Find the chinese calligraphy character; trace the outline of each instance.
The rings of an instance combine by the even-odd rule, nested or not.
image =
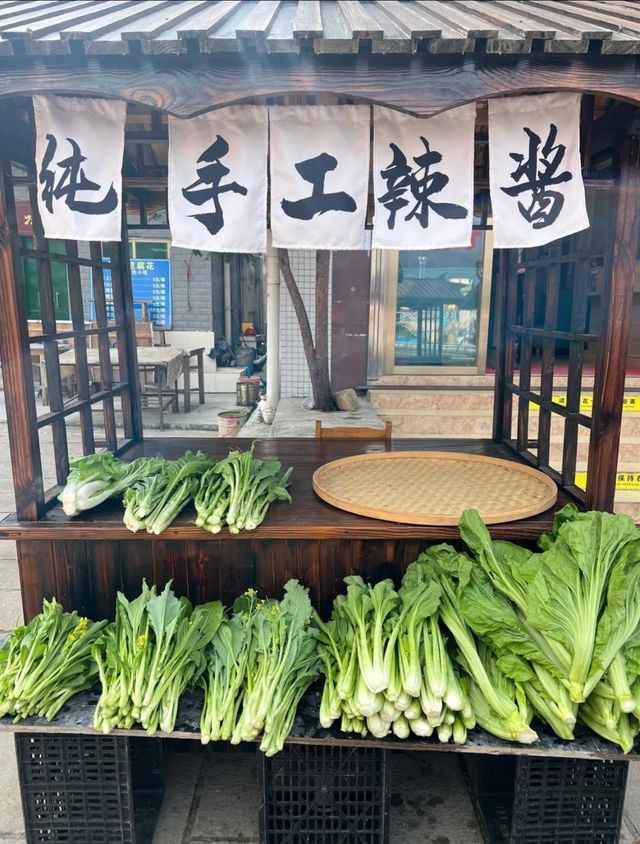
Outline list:
[[[571,171],[558,172],[566,151],[566,145],[556,144],[557,126],[551,122],[546,140],[540,150],[541,137],[525,126],[524,131],[529,139],[528,154],[510,153],[510,157],[517,163],[517,167],[510,175],[512,180],[520,184],[500,188],[503,192],[512,197],[528,192],[532,195],[529,204],[518,201],[518,208],[523,218],[532,225],[533,229],[545,228],[556,221],[564,205],[564,195],[559,191],[550,190],[549,187],[571,181],[573,177]]]
[[[313,186],[311,196],[303,199],[294,201],[282,199],[281,206],[285,214],[290,217],[301,220],[310,220],[317,214],[322,214],[332,210],[353,213],[357,207],[355,200],[344,191],[329,193],[324,194],[324,184],[327,173],[336,169],[338,163],[336,158],[326,153],[322,153],[315,157],[298,163],[294,166],[303,179]]]
[[[220,193],[231,192],[246,196],[248,192],[247,188],[234,181],[221,185],[222,181],[231,171],[219,160],[229,153],[229,145],[223,137],[217,135],[216,139],[199,157],[197,163],[203,163],[203,167],[195,167],[199,178],[181,191],[186,200],[195,206],[201,206],[212,200],[214,210],[210,212],[191,215],[206,227],[210,234],[215,235],[224,227],[224,217],[219,198]]]
[[[154,269],[154,265],[153,262],[148,261],[147,263],[146,261],[146,269],[148,270],[152,270]]]
[[[56,185],[56,172],[50,168],[57,150],[57,141],[53,135],[46,134],[48,144],[43,157],[38,181],[43,185],[42,195],[47,211],[53,214],[53,200],[63,199],[69,209],[81,213],[93,215],[110,213],[117,208],[119,198],[112,183],[102,199],[93,201],[77,198],[77,194],[88,191],[101,191],[102,187],[86,177],[82,163],[87,160],[76,141],[71,138],[66,138],[72,149],[71,156],[55,162],[55,166],[62,170]]]
[[[32,214],[29,213],[24,215],[23,220],[24,225],[28,227],[33,225],[32,224]]]
[[[395,143],[389,144],[393,154],[392,163],[379,173],[387,185],[387,192],[377,199],[389,212],[387,223],[389,230],[394,230],[397,212],[409,205],[411,200],[405,196],[408,191],[416,202],[405,218],[405,222],[415,218],[423,228],[428,228],[430,211],[446,219],[465,219],[469,212],[463,206],[446,202],[435,202],[431,197],[444,189],[450,180],[446,174],[438,171],[430,172],[432,166],[442,161],[442,156],[437,150],[432,150],[428,141],[420,136],[426,151],[412,159],[418,167],[413,168],[408,164],[406,156]]]

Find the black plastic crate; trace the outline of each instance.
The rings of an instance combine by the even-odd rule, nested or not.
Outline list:
[[[275,757],[268,758],[259,753],[259,766],[263,796],[260,817],[261,841],[266,844],[385,844],[388,840],[388,753],[381,749],[289,744]]]
[[[17,734],[15,739],[27,844],[145,844],[151,840],[162,797],[162,742],[157,739],[130,739],[126,737],[74,734]]]
[[[485,840],[491,844],[613,844],[619,840],[628,768],[628,762],[517,756],[496,758],[479,757],[465,761],[476,812]]]

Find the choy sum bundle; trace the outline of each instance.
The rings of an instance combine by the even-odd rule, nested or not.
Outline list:
[[[0,649],[0,716],[10,714],[17,720],[36,715],[51,721],[68,700],[78,693],[91,688],[97,680],[98,667],[92,655],[92,648],[101,638],[106,621],[95,623],[75,612],[66,613],[56,600],[43,600],[43,610],[26,625],[16,628],[7,638]]]

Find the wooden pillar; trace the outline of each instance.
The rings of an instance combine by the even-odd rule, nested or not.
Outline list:
[[[612,511],[614,499],[630,325],[638,243],[638,220],[640,212],[640,170],[638,166],[640,144],[637,138],[623,140],[619,156],[619,179],[618,196],[611,228],[611,250],[610,261],[606,262],[601,307],[602,311],[601,328],[597,351],[593,401],[592,431],[589,452],[588,477],[585,502],[587,509]]]
[[[0,350],[15,494],[17,515],[20,520],[36,520],[40,517],[44,498],[42,472],[37,425],[35,399],[26,315],[25,287],[19,250],[13,191],[8,170],[4,168],[0,176]]]

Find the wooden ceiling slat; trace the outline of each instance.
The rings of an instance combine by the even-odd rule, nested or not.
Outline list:
[[[412,39],[441,38],[441,27],[429,25],[434,22],[429,20],[408,5],[410,4],[399,3],[394,0],[375,0],[375,5],[383,10],[388,17],[400,25],[409,35]]]
[[[25,25],[25,31],[33,27],[32,24],[44,20],[51,21],[53,16],[51,6],[39,8],[30,12],[21,6],[19,10],[13,9],[10,14],[8,9],[2,16],[0,23],[0,30],[4,30]],[[55,5],[55,15],[64,13],[71,10],[78,11],[93,5],[92,0],[72,0],[69,2],[60,2]]]
[[[210,4],[205,0],[195,3],[190,0],[182,0],[182,2],[172,2],[169,7],[163,7],[139,19],[135,19],[128,25],[120,27],[118,31],[113,33],[114,37],[117,36],[125,40],[138,40],[155,38],[166,30],[177,27],[179,23],[191,16],[200,9],[205,8]]]
[[[319,0],[307,0],[307,2],[297,4],[296,12],[293,23],[293,36],[296,38],[315,38],[322,37],[323,31],[321,12]]]
[[[264,43],[267,53],[292,53],[296,54],[300,52],[300,43],[299,39],[295,38],[293,33],[294,25],[294,20],[297,10],[297,4],[292,2],[284,2],[281,5],[271,23]]]
[[[364,5],[357,0],[337,0],[337,6],[351,32],[354,39],[375,39],[382,38],[384,33],[375,19],[370,16],[365,10]]]
[[[347,24],[336,3],[329,0],[321,0],[321,10],[323,25],[323,37],[314,39],[314,49],[316,53],[330,53],[347,54],[359,52],[359,41],[353,38],[352,30]]]
[[[112,0],[103,3],[96,0],[0,0],[0,34],[5,41],[0,53],[9,55],[22,38],[27,55],[50,55],[70,53],[68,40],[83,41],[86,54],[128,53],[128,41],[139,41],[143,53],[181,53],[187,49],[186,41],[196,40],[204,52],[240,51],[255,46],[258,51],[299,53],[301,39],[311,39],[316,53],[355,53],[360,49],[362,40],[370,41],[373,53],[412,53],[424,39],[429,52],[461,53],[478,47],[478,38],[487,53],[529,53],[532,40],[544,41],[544,50],[553,53],[577,53],[587,51],[594,40],[602,43],[597,48],[604,53],[631,53],[640,51],[640,4],[613,0],[487,0],[410,0],[235,0]]]
[[[585,38],[601,39],[605,37],[611,37],[611,32],[600,28],[596,29],[585,30],[581,27],[577,28],[569,22],[567,17],[529,4],[526,10],[527,18],[555,28],[556,38],[566,39],[567,34],[578,40]],[[499,0],[500,7],[520,15],[522,6],[518,0]]]
[[[255,8],[241,24],[236,27],[236,32],[239,37],[262,37],[266,36],[269,27],[281,4],[281,0],[261,0]]]
[[[556,35],[556,29],[552,27],[541,27],[539,22],[526,18],[526,7],[523,6],[522,14],[513,14],[502,8],[496,9],[495,4],[491,4],[491,9],[487,3],[481,3],[476,0],[451,0],[452,4],[463,12],[477,13],[501,28],[522,39],[553,39]]]
[[[71,39],[97,39],[101,36],[114,30],[120,31],[123,25],[135,20],[144,26],[144,20],[148,14],[154,14],[158,11],[165,10],[173,6],[172,0],[141,0],[141,2],[124,4],[124,6],[115,10],[115,3],[109,7],[109,13],[96,20],[87,22],[82,26],[73,25],[61,31],[61,37]]]
[[[584,23],[602,27],[603,31],[609,30],[613,32],[617,32],[635,37],[640,36],[640,24],[632,20],[628,19],[619,22],[617,19],[608,18],[603,14],[595,10],[574,6],[569,7],[565,7],[564,12],[571,21],[573,26],[577,28],[581,27],[584,28]],[[554,3],[543,0],[531,0],[532,5],[538,7],[553,11],[557,8]]]

